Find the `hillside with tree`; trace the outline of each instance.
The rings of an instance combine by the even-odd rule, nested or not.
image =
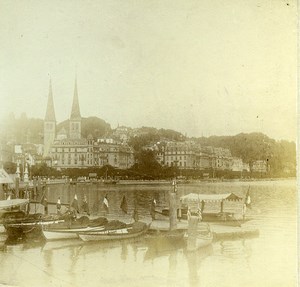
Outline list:
[[[81,127],[81,134],[83,138],[87,138],[89,136],[87,135],[92,135],[94,139],[95,138],[101,137],[107,134],[111,134],[111,126],[103,120],[97,117],[90,117],[86,118],[82,118]],[[57,131],[60,131],[63,127],[67,132],[69,129],[69,120],[65,120],[57,125]]]
[[[296,143],[283,140],[276,141],[261,133],[241,133],[234,136],[221,136],[201,137],[194,140],[204,146],[208,146],[228,148],[231,152],[232,156],[242,158],[243,162],[251,164],[253,161],[260,160],[265,160],[270,165],[273,174],[280,173],[283,169],[288,167],[294,169],[296,168]]]
[[[132,137],[129,141],[129,145],[133,147],[135,151],[139,152],[144,147],[150,144],[159,142],[164,140],[175,141],[181,141],[185,140],[185,137],[179,132],[173,130],[167,129],[158,129],[150,127],[144,127],[136,129],[138,134],[137,136]]]
[[[28,118],[24,112],[18,119],[12,114],[5,118],[3,122],[1,134],[2,139],[5,139],[6,141],[13,142],[20,144],[26,143],[43,144],[43,137],[44,121],[41,119]],[[95,117],[90,117],[86,118],[82,118],[82,137],[85,138],[90,134],[95,138],[103,136],[111,133],[111,126],[103,120],[99,118]],[[57,132],[64,128],[67,132],[69,129],[69,119],[58,124],[56,130]]]

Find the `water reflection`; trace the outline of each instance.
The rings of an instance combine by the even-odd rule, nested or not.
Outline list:
[[[127,258],[128,254],[128,248],[126,243],[122,243],[121,252],[121,260],[125,262]]]
[[[190,253],[186,253],[184,240],[169,240],[161,236],[147,236],[134,241],[85,243],[78,239],[61,241],[46,242],[24,241],[17,239],[3,242],[3,248],[0,253],[1,263],[0,282],[20,286],[113,286],[222,286],[236,287],[241,286],[296,286],[296,233],[296,188],[283,185],[281,189],[259,183],[252,190],[251,198],[254,206],[248,211],[257,220],[249,222],[253,228],[260,228],[260,236],[252,239],[226,240],[215,242],[210,247]],[[90,211],[94,213],[101,213],[103,209],[102,204],[104,196],[108,195],[110,208],[109,215],[115,214],[120,219],[131,219],[133,211],[137,205],[140,220],[150,216],[150,202],[155,197],[158,207],[167,205],[169,186],[109,186],[87,185],[49,187],[48,200],[55,203],[60,196],[62,203],[70,202],[76,193],[81,204],[86,194],[89,205]],[[213,184],[209,185],[194,185],[180,186],[180,194],[186,194],[192,192],[225,192],[229,186],[231,191],[241,196],[247,191],[248,185]],[[126,195],[128,207],[128,213],[125,217],[120,207],[122,196]]]
[[[182,249],[185,245],[185,244],[182,238],[173,240],[174,239],[169,239],[169,238],[162,234],[157,236],[153,235],[145,238],[145,243],[147,246],[147,251],[145,254],[144,259],[145,261],[150,260],[154,261],[153,260],[162,256],[168,256],[173,253],[174,250]]]
[[[177,261],[177,250],[172,250],[170,254],[168,260],[169,258],[169,276],[172,278],[174,278],[174,274],[176,273]]]
[[[221,241],[215,244],[215,250],[219,252],[219,256],[221,256],[224,258],[230,258],[234,259],[241,258],[246,258],[248,259],[248,261],[251,256],[251,246],[250,241],[248,241],[244,239],[238,239],[240,240],[222,241]]]
[[[208,246],[200,249],[194,252],[186,252],[185,255],[187,260],[189,275],[189,286],[192,287],[200,286],[201,284],[201,275],[200,268],[204,261],[204,259],[213,254],[213,249],[212,244]]]

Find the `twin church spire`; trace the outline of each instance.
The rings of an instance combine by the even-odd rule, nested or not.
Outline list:
[[[77,78],[76,76],[75,81],[74,93],[72,107],[71,113],[70,120],[74,120],[81,119],[80,109],[79,104],[78,96],[77,83]]]
[[[54,105],[52,87],[52,82],[50,78],[49,89],[48,100],[44,122],[44,156],[49,156],[50,150],[53,143],[56,137],[56,121]],[[81,117],[78,97],[77,80],[76,76],[74,91],[72,107],[69,122],[69,139],[81,139]]]
[[[70,128],[69,132],[70,138],[75,139],[80,139],[81,137],[81,119],[79,103],[78,97],[77,82],[77,76],[75,79],[75,83],[73,100],[71,113],[70,118],[70,124],[69,128]]]
[[[52,82],[50,78],[49,89],[49,91],[47,107],[45,118],[45,121],[52,121],[56,122],[55,112],[54,107],[53,95],[52,90]]]

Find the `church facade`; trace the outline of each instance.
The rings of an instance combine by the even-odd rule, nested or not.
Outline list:
[[[82,138],[81,133],[81,127],[82,119],[80,111],[79,101],[78,97],[77,80],[75,80],[74,94],[70,117],[69,120],[69,130],[68,132],[64,129],[57,132],[56,121],[53,97],[51,80],[50,83],[48,101],[44,123],[44,157],[52,158],[52,166],[58,169],[71,168],[101,167],[106,165],[110,165],[116,168],[125,169],[131,167],[134,163],[134,157],[133,150],[127,145],[112,143],[101,142],[95,139],[90,135],[86,138]]]

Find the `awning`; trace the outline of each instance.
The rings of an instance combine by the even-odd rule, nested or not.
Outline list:
[[[12,184],[13,182],[13,180],[11,178],[4,169],[0,169],[0,184]]]
[[[190,194],[183,196],[179,199],[183,202],[181,203],[187,204],[193,202],[202,202],[200,201],[209,202],[220,202],[224,200],[231,201],[238,201],[243,199],[232,193],[220,194],[202,194],[190,193]]]
[[[28,203],[29,203],[29,199],[11,199],[9,200],[1,200],[0,203],[0,209],[4,209],[8,208],[13,207],[24,205]]]

